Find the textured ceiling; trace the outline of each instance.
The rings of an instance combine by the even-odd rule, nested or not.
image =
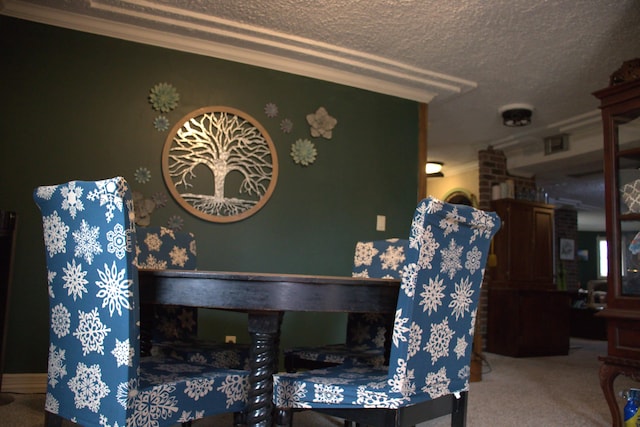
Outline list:
[[[640,0],[617,0],[613,2],[598,0],[457,0],[348,0],[321,1],[269,0],[34,0],[24,1],[4,0],[2,13],[64,26],[75,27],[54,10],[98,19],[94,23],[74,24],[78,29],[162,45],[152,31],[187,37],[205,43],[171,47],[252,63],[338,82],[429,103],[428,155],[430,159],[442,161],[451,174],[476,164],[477,151],[491,145],[506,151],[519,172],[534,174],[552,190],[554,182],[573,169],[598,169],[601,140],[583,144],[581,140],[599,134],[597,101],[590,93],[608,85],[608,76],[625,61],[640,56]],[[505,128],[498,112],[501,105],[526,102],[534,107],[533,125],[523,128]],[[544,137],[568,132],[572,151],[584,146],[580,153],[552,163],[541,157]],[[121,23],[148,30],[135,34],[128,30],[113,30],[104,22]],[[577,178],[566,178],[562,187],[577,200],[579,192],[567,186]],[[235,51],[213,51],[216,44],[234,47]],[[598,204],[602,197],[590,191]],[[32,5],[44,8],[33,11]]]

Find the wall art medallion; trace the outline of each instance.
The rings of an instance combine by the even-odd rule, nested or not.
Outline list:
[[[165,182],[174,199],[186,210],[197,217],[211,222],[228,223],[242,220],[258,212],[270,198],[276,186],[278,174],[278,162],[276,149],[269,135],[262,125],[249,115],[239,110],[224,106],[211,106],[195,110],[180,119],[171,130],[165,142],[162,154],[162,170]]]

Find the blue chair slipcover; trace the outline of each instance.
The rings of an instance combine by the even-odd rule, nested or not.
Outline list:
[[[136,241],[132,196],[127,183],[122,177],[96,181],[72,181],[64,184],[38,187],[34,192],[34,199],[42,214],[50,307],[50,324],[47,391],[45,405],[47,425],[59,425],[61,417],[86,427],[163,426],[184,423],[218,413],[242,411],[247,401],[248,371],[217,369],[201,364],[184,362],[169,358],[140,357],[140,323],[138,277],[133,251]]]
[[[379,313],[349,313],[347,321],[346,343],[328,345],[316,347],[297,347],[285,349],[285,367],[288,372],[294,372],[301,368],[317,368],[349,362],[380,366],[384,364],[385,338],[387,331],[387,317]],[[409,241],[405,239],[391,238],[386,240],[366,241],[357,242],[355,250],[352,276],[376,278],[399,279],[404,265]]]
[[[193,307],[154,305],[154,327],[151,331],[151,354],[169,356],[182,360],[204,363],[216,367],[238,369],[248,369],[249,361],[249,346],[245,344],[230,344],[197,339],[198,309]],[[136,232],[137,236],[136,253],[138,267],[146,269],[176,269],[195,270],[197,266],[197,255],[196,240],[193,233],[174,230],[160,226],[153,227],[137,227]]]
[[[328,368],[294,373],[279,373],[274,376],[274,403],[278,410],[278,425],[284,426],[290,423],[292,410],[311,409],[374,426],[407,426],[448,413],[452,413],[452,425],[461,426],[466,423],[466,402],[470,373],[470,360],[478,302],[490,241],[500,227],[500,220],[496,214],[461,205],[452,205],[430,197],[418,203],[412,222],[406,261],[403,272],[392,337],[389,367],[379,367],[356,365],[347,363]],[[404,417],[410,411],[412,416]]]

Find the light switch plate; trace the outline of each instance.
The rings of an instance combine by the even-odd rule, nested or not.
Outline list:
[[[386,217],[383,215],[377,215],[376,227],[376,231],[385,231],[386,229]]]

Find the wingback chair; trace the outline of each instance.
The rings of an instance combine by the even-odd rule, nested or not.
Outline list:
[[[168,356],[183,360],[196,361],[218,367],[237,369],[248,369],[249,353],[249,346],[245,344],[225,343],[198,339],[198,309],[194,307],[176,306],[153,306],[153,322],[154,326],[151,330],[150,345],[150,354]],[[174,230],[160,226],[136,228],[137,239],[136,250],[138,268],[147,269],[178,269],[195,270],[197,266],[197,254],[196,239],[193,233]]]
[[[385,363],[385,340],[390,323],[387,317],[381,314],[359,313],[349,313],[347,320],[346,341],[342,343],[315,347],[297,347],[284,349],[285,369],[289,372],[294,372],[300,369],[311,369],[337,365],[346,362],[360,363],[380,366]],[[399,279],[401,275],[404,264],[409,241],[405,239],[391,238],[386,240],[364,241],[357,242],[355,248],[352,276],[359,277]]]
[[[72,181],[64,184],[38,187],[34,192],[34,199],[42,214],[48,285],[50,323],[47,389],[45,404],[45,424],[59,426],[64,418],[86,427],[147,426],[189,425],[192,420],[223,412],[242,412],[247,400],[248,371],[217,369],[198,363],[189,363],[171,358],[140,357],[140,309],[137,271],[133,251],[136,241],[132,198],[127,182],[121,177],[97,181]]]
[[[278,426],[290,425],[293,410],[311,409],[372,426],[411,426],[426,420],[450,414],[452,426],[465,426],[472,342],[481,285],[491,238],[500,227],[500,220],[497,215],[467,206],[449,204],[433,198],[426,198],[418,204],[412,222],[407,253],[396,310],[391,345],[390,363],[388,367],[365,366],[346,363],[329,368],[291,373],[280,373],[274,376],[274,403],[278,412]]]

